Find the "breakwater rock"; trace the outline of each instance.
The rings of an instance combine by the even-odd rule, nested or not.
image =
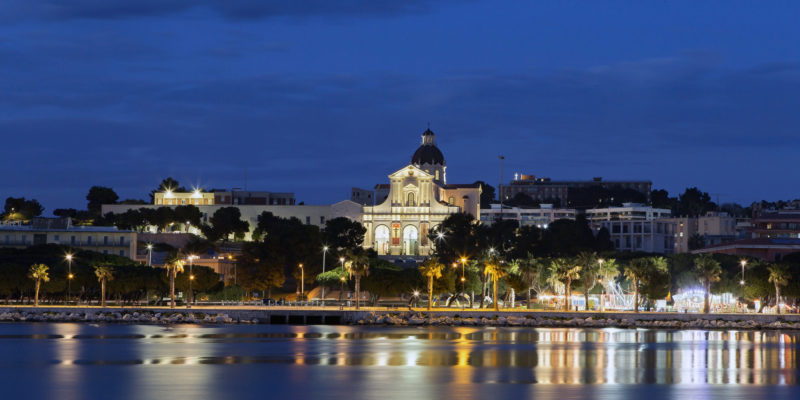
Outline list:
[[[377,312],[365,313],[351,323],[358,325],[427,326],[485,326],[508,327],[548,327],[623,328],[686,329],[725,329],[748,330],[773,329],[800,329],[800,321],[796,318],[786,319],[776,315],[765,316],[761,315],[755,318],[745,315],[734,316],[729,314],[715,319],[713,314],[696,315],[676,314],[674,319],[669,319],[669,314],[629,314],[622,317],[617,315],[606,316],[602,314],[582,315],[575,313],[563,313],[563,316],[529,314],[503,315],[506,313],[469,312],[462,314],[449,313],[444,315],[433,313],[411,311],[399,313],[383,313]],[[649,318],[655,315],[659,318]]]
[[[250,319],[234,318],[223,312],[183,311],[142,310],[122,312],[118,311],[89,310],[82,312],[75,312],[43,310],[41,311],[21,310],[19,311],[6,311],[0,312],[0,322],[107,322],[149,324],[169,324],[184,323],[207,324],[259,323],[259,319]]]

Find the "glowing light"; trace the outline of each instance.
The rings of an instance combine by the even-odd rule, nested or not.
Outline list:
[[[196,187],[193,191],[193,196],[194,198],[198,198],[202,197],[201,191],[197,188]]]
[[[167,198],[171,198],[173,197],[173,193],[171,189],[167,189],[165,193],[165,197]]]
[[[69,261],[71,261],[73,257],[73,255],[72,254],[68,254],[64,257]]]
[[[414,296],[419,296],[420,293],[418,293],[420,292],[415,290],[413,293]]]
[[[74,275],[70,273],[69,275],[68,273],[68,279],[73,279]]]
[[[329,248],[327,247],[329,246],[324,246],[323,249],[324,252],[327,252]]]

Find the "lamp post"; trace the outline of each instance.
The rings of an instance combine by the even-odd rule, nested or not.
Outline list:
[[[153,245],[151,244],[147,244],[148,254],[148,266],[151,267],[152,267],[152,253]]]
[[[339,298],[341,303],[342,297],[343,299],[344,284],[346,280],[347,279],[343,276],[341,276],[340,279],[340,291]]]
[[[194,298],[192,290],[192,283],[194,279],[193,270],[193,260],[199,256],[193,254],[188,256],[189,261],[190,265],[189,284],[189,288],[188,290],[189,294],[189,298],[187,302],[187,309],[191,308],[191,303],[193,302]]]
[[[303,299],[304,297],[304,270],[302,262],[301,264],[300,262],[299,267],[301,271],[301,280],[300,284],[301,284],[300,294],[300,298]]]
[[[601,312],[604,312],[605,308],[605,286],[604,288],[602,277],[597,280],[601,283]],[[605,259],[599,258],[597,261],[599,265],[599,270],[602,271],[602,265]]]
[[[69,302],[70,298],[71,290],[71,281],[73,277],[73,275],[71,271],[71,266],[73,255],[69,252],[65,257],[68,263],[68,286],[67,291],[66,302]]]
[[[747,262],[747,261],[743,259],[740,261],[741,267],[741,276],[740,285],[742,289],[742,299],[744,299],[744,294],[745,296],[744,289],[745,282],[744,277],[744,269]]]
[[[323,260],[322,271],[323,275],[325,273],[326,265],[326,254],[328,250],[328,246],[324,246],[323,249]],[[325,294],[325,286],[324,283],[321,287],[321,293],[322,305],[324,308]]]

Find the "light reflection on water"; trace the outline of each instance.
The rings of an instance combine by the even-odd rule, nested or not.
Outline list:
[[[249,397],[261,392],[245,389],[253,384],[270,386],[270,394],[350,394],[357,388],[362,395],[383,393],[390,388],[397,394],[461,393],[466,398],[479,394],[493,384],[520,384],[510,394],[531,394],[529,384],[539,387],[558,384],[602,384],[601,393],[611,385],[646,384],[687,386],[693,390],[717,384],[772,385],[794,385],[798,383],[800,335],[786,332],[621,330],[617,329],[447,328],[370,328],[339,326],[178,326],[168,329],[157,326],[57,324],[0,324],[0,371],[7,377],[19,377],[9,383],[29,386],[31,376],[44,376],[48,384],[36,387],[44,397],[86,398],[112,391],[120,398],[152,398],[155,391],[165,390],[203,397],[223,390]],[[554,388],[544,389],[558,398],[560,392],[574,390]],[[626,386],[615,390],[633,390]]]

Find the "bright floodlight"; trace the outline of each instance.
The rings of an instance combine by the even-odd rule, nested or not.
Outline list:
[[[67,260],[71,261],[73,257],[72,254],[68,254],[65,256]]]

